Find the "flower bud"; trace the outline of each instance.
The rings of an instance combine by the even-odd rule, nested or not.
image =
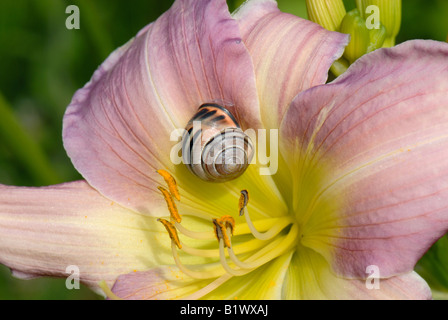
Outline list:
[[[337,31],[346,13],[346,11],[342,0],[306,0],[307,9],[309,20],[319,24],[328,30],[333,31]]]
[[[369,31],[366,26],[366,22],[362,19],[359,13],[358,9],[354,9],[346,14],[341,24],[339,31],[342,33],[350,34],[351,37],[350,42],[347,46],[344,53],[344,57],[350,62],[350,64],[363,55],[367,52],[370,42],[370,35]]]
[[[386,29],[381,23],[378,29],[373,29],[369,31],[370,39],[370,43],[367,49],[367,53],[368,53],[377,49],[383,47],[384,41],[386,40],[387,34]]]
[[[401,0],[356,0],[357,7],[359,10],[362,18],[367,21],[369,20],[370,16],[377,15],[381,23],[385,27],[386,33],[386,37],[383,44],[383,47],[389,47],[395,45],[395,39],[400,29],[401,23],[401,12],[402,4]]]

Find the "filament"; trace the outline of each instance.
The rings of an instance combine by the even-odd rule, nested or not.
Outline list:
[[[211,240],[215,238],[213,231],[209,231],[199,232],[189,230],[184,227],[179,223],[174,223],[174,224],[178,231],[182,234],[190,238],[200,240]]]
[[[230,274],[234,276],[240,276],[245,274],[251,271],[248,271],[243,269],[237,270],[230,268],[230,267],[227,263],[225,253],[225,247],[224,240],[220,238],[219,243],[220,261],[225,271]]]
[[[180,242],[182,246],[182,250],[186,253],[195,256],[204,257],[208,257],[212,258],[218,256],[219,252],[219,250],[217,249],[199,249],[191,247],[186,245],[182,242]]]
[[[223,284],[227,281],[232,278],[232,275],[226,273],[215,280],[206,286],[202,288],[190,295],[186,297],[183,297],[182,300],[196,300],[202,297],[211,292]]]
[[[187,297],[187,299],[194,299],[202,297],[215,289],[233,277],[242,276],[249,273],[291,250],[297,243],[300,237],[298,224],[289,216],[255,221],[257,226],[264,232],[261,232],[256,228],[250,217],[248,207],[250,193],[246,190],[242,190],[238,204],[238,212],[236,216],[244,215],[245,223],[237,224],[231,215],[225,215],[219,218],[207,220],[210,225],[210,231],[193,231],[188,229],[182,224],[182,220],[174,199],[180,200],[175,179],[167,172],[163,170],[156,171],[164,178],[169,190],[158,186],[166,201],[171,220],[158,219],[165,227],[171,240],[171,251],[175,264],[186,275],[195,279],[214,279],[209,284]],[[185,254],[196,257],[196,261],[202,261],[201,269],[192,269],[181,262],[179,250],[183,250]],[[198,245],[191,246],[182,241],[184,237],[194,240]],[[213,242],[215,238],[218,243],[218,249]],[[200,242],[204,244],[201,249]]]
[[[199,279],[204,279],[215,278],[222,275],[222,272],[219,270],[212,270],[205,272],[203,272],[191,270],[186,267],[181,263],[177,249],[175,244],[172,240],[171,247],[173,256],[176,264],[179,269],[184,273],[192,278]]]
[[[181,299],[187,300],[191,300],[198,299],[213,291],[214,290],[233,277],[235,275],[229,274],[231,273],[226,273],[221,276],[206,286],[186,297]],[[261,250],[257,252],[248,258],[244,263],[250,263],[255,262],[255,264],[259,263],[261,258],[265,253],[270,251],[272,252],[275,247],[283,240],[281,239],[277,239]],[[293,243],[292,239],[298,236],[298,227],[294,228],[294,225],[291,231],[294,231],[293,236],[285,237],[289,239],[284,239],[286,245],[285,248],[289,247]],[[255,266],[251,271],[256,268]],[[280,254],[277,254],[278,257]],[[292,230],[293,228],[296,230]]]
[[[294,244],[297,240],[298,233],[298,229],[297,225],[293,225],[288,235],[278,239],[268,244],[268,245],[258,252],[260,257],[252,261],[248,260],[243,262],[238,259],[231,248],[227,248],[229,255],[231,259],[235,264],[241,268],[248,269],[252,270],[259,267],[264,264],[283,254],[290,249],[292,244]]]
[[[276,235],[288,225],[293,221],[290,220],[283,220],[281,224],[275,225],[270,229],[267,231],[263,233],[259,232],[255,227],[250,218],[247,207],[243,207],[243,215],[245,216],[246,222],[251,232],[255,238],[262,240],[269,240],[276,236]]]

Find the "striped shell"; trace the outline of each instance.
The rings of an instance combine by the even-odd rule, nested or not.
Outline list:
[[[232,114],[224,107],[218,104],[208,103],[200,106],[197,112],[187,124],[185,133],[182,140],[182,153],[183,161],[192,173],[204,180],[214,182],[224,182],[237,178],[246,170],[254,155],[254,150],[252,142],[249,136],[243,132]]]

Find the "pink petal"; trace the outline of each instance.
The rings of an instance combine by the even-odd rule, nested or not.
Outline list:
[[[252,65],[249,54],[241,39],[237,23],[231,18],[224,0],[211,1],[203,0],[177,0],[172,7],[155,22],[148,26],[126,45],[116,50],[99,68],[85,87],[77,91],[65,114],[63,135],[65,147],[75,167],[89,183],[103,194],[125,206],[143,212],[153,211],[151,204],[155,201],[150,195],[163,180],[155,172],[156,168],[174,171],[174,165],[170,158],[170,150],[178,141],[170,141],[170,135],[173,130],[184,127],[202,103],[214,101],[233,104],[232,110],[243,128],[259,126],[259,111]]]
[[[35,188],[0,186],[0,262],[13,270],[14,275],[24,278],[43,276],[68,277],[67,267],[72,266],[79,267],[80,281],[97,290],[99,281],[104,280],[111,286],[119,275],[137,270],[145,270],[154,266],[154,252],[157,251],[159,261],[163,260],[164,247],[160,244],[155,251],[153,238],[160,233],[166,233],[155,219],[132,212],[105,198],[83,181],[79,181],[49,187]]]
[[[418,40],[405,43],[390,49],[381,49],[360,59],[346,73],[331,84],[310,89],[297,97],[285,118],[282,129],[285,144],[283,148],[289,148],[298,141],[303,148],[296,150],[296,155],[284,149],[283,154],[290,160],[301,152],[306,155],[312,166],[328,171],[316,193],[315,208],[324,208],[323,202],[336,203],[341,206],[332,212],[314,212],[307,222],[308,234],[304,235],[303,243],[322,253],[331,262],[338,273],[347,276],[363,277],[367,265],[377,265],[385,277],[409,271],[429,247],[448,230],[448,44],[439,42]]]
[[[360,280],[350,280],[344,279],[343,281],[347,282],[343,288],[349,290],[345,290],[333,297],[333,299],[366,300],[428,300],[432,299],[432,294],[430,288],[423,278],[422,278],[416,273],[410,270],[410,272],[389,278],[379,280],[379,288],[375,289],[374,279],[367,279],[367,282],[371,285],[370,289],[366,287],[366,281]]]
[[[233,16],[238,20],[244,41],[252,57],[255,69],[257,85],[260,100],[262,119],[266,128],[278,128],[282,118],[292,100],[298,93],[311,87],[325,83],[327,79],[329,69],[333,62],[341,56],[349,40],[349,35],[328,31],[316,24],[293,15],[279,12],[276,1],[266,0],[252,0],[245,3]]]

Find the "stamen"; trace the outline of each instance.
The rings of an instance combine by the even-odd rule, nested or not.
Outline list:
[[[247,205],[249,198],[249,194],[247,190],[243,190],[242,189],[239,203],[240,207],[240,216],[244,214],[246,221],[247,224],[250,230],[254,236],[255,237],[261,240],[267,240],[271,239],[283,229],[284,227],[281,228],[281,229],[275,226],[269,230],[263,233],[261,233],[256,229],[251,220],[248,212]]]
[[[299,229],[296,223],[291,226],[291,229],[286,236],[283,236],[282,241],[274,246],[274,250],[267,250],[268,253],[264,255],[256,261],[261,265],[283,254],[295,246],[299,237]],[[271,246],[275,241],[275,240],[270,243]]]
[[[223,215],[219,220],[224,226],[227,229],[225,230],[230,230],[230,234],[233,236],[234,231],[235,227],[235,221],[233,217],[229,215]]]
[[[190,295],[180,299],[185,300],[198,300],[198,299],[203,297],[226,282],[227,281],[233,277],[230,274],[226,273],[215,280],[206,286],[196,291]]]
[[[225,243],[224,239],[220,238],[219,243],[220,261],[222,265],[226,272],[234,276],[240,276],[245,274],[251,271],[252,270],[236,269],[232,269],[228,264],[226,260],[225,251],[226,244]]]
[[[257,263],[251,262],[253,263],[250,263],[244,262],[238,259],[234,252],[232,248],[228,248],[228,251],[230,259],[239,267],[245,269],[252,269],[257,267]]]
[[[294,222],[290,219],[284,219],[280,220],[270,229],[263,233],[257,231],[251,221],[248,212],[246,215],[246,221],[249,228],[254,236],[255,237],[261,240],[269,240],[273,238],[278,234],[287,226],[293,223]]]
[[[182,247],[182,245],[180,243],[176,228],[174,226],[172,223],[164,219],[160,219],[160,218],[156,220],[160,222],[163,224],[167,231],[173,243],[175,243],[180,250]]]
[[[162,176],[167,184],[170,192],[173,197],[180,201],[180,195],[178,190],[176,181],[172,175],[168,172],[165,170],[162,169],[155,171]]]
[[[240,192],[241,194],[239,201],[239,214],[241,217],[244,213],[244,210],[246,207],[249,201],[249,194],[247,190],[243,190]]]
[[[226,271],[230,274],[236,276],[240,276],[246,274],[270,261],[283,254],[290,249],[292,245],[296,242],[298,234],[298,227],[294,224],[290,233],[287,235],[273,241],[244,262],[240,261],[234,254],[232,259],[231,248],[228,248],[229,254],[232,261],[242,269],[231,269],[226,260],[223,241],[221,238],[220,243],[220,261]]]
[[[212,221],[214,225],[215,236],[219,242],[223,237],[223,229],[222,227],[217,220],[218,219],[213,219]]]
[[[217,249],[199,249],[188,246],[181,242],[182,248],[183,251],[188,254],[201,257],[214,258],[218,256],[219,252],[219,250]]]
[[[240,276],[245,274],[251,271],[261,265],[259,261],[255,261],[251,263],[245,263],[239,260],[234,253],[231,247],[231,243],[230,238],[226,235],[229,233],[233,235],[233,231],[235,224],[233,217],[227,215],[222,217],[219,219],[213,219],[214,226],[215,228],[215,232],[219,242],[220,261],[222,265],[226,272],[234,276]],[[225,248],[227,248],[232,261],[242,269],[232,269],[228,264],[226,258],[225,252]]]
[[[214,230],[197,232],[186,229],[181,223],[182,219],[177,208],[174,198],[179,201],[180,197],[175,179],[165,170],[156,171],[164,178],[170,191],[162,187],[158,187],[165,199],[170,213],[171,221],[163,219],[158,219],[165,227],[171,239],[171,248],[174,260],[178,268],[188,276],[197,279],[205,279],[218,278],[192,296],[203,296],[233,276],[242,276],[265,264],[288,251],[296,244],[299,236],[298,227],[291,218],[285,216],[281,217],[256,221],[256,226],[265,232],[260,232],[256,229],[248,213],[249,194],[248,190],[242,190],[238,203],[240,216],[245,215],[246,223],[239,226],[237,232],[238,237],[251,233],[256,238],[250,240],[236,243],[235,252],[232,246],[232,238],[235,232],[235,219],[229,215],[225,215],[217,219],[212,219]],[[193,270],[183,265],[180,260],[178,249],[182,249],[184,254],[192,255],[202,259],[213,258],[219,256],[219,262],[215,260],[206,264],[206,268]],[[192,239],[212,240],[215,236],[219,244],[219,249],[209,249],[205,245],[203,250],[199,247],[191,247],[180,242],[178,232]],[[291,224],[292,224],[286,235],[280,233]],[[228,257],[225,251],[227,247]],[[243,237],[238,239],[247,239]]]
[[[181,222],[181,217],[179,213],[176,205],[174,201],[170,192],[164,188],[160,186],[158,188],[162,193],[164,197],[171,215],[172,220],[179,223]]]
[[[215,289],[233,277],[231,274],[227,273],[218,278],[212,282],[208,285],[204,287],[190,295],[182,299],[191,300],[198,299],[213,291]],[[266,252],[273,251],[276,247],[283,239],[278,239],[273,241],[265,247],[248,258],[245,262],[251,262],[259,261],[259,258],[266,254]],[[279,253],[283,255],[283,252]],[[249,272],[252,270],[248,271]]]
[[[293,224],[290,231],[287,235],[277,239],[271,242],[265,247],[256,253],[256,254],[245,261],[240,261],[233,252],[230,247],[228,249],[229,255],[232,261],[239,267],[248,269],[252,270],[272,260],[288,251],[296,243],[299,234],[297,225]]]
[[[218,241],[223,240],[226,247],[230,247],[231,246],[230,239],[227,234],[227,231],[223,221],[220,219],[213,219],[214,228],[216,237],[217,237]]]
[[[172,248],[172,252],[175,262],[177,266],[182,272],[191,277],[197,279],[205,279],[214,278],[218,277],[222,275],[222,271],[218,269],[212,270],[210,270],[207,272],[194,271],[187,268],[181,263],[181,262],[175,245],[173,241],[171,247]]]
[[[189,230],[184,227],[179,223],[175,222],[174,224],[178,231],[183,234],[193,239],[206,240],[210,240],[214,239],[215,236],[214,236],[212,231],[210,231],[198,232]]]

